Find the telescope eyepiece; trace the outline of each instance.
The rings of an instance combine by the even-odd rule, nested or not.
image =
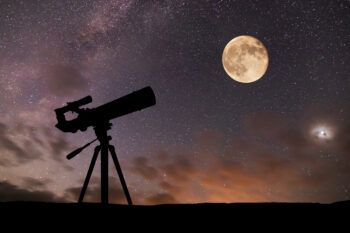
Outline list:
[[[77,107],[77,108],[83,105],[84,105],[88,104],[92,102],[92,98],[91,96],[87,96],[79,100],[72,102],[68,102],[67,104],[68,106]]]

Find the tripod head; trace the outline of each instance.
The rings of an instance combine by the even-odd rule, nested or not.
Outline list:
[[[101,124],[100,124],[94,127],[95,133],[97,137],[95,139],[81,147],[73,151],[66,156],[67,159],[69,160],[76,156],[80,153],[86,148],[91,145],[91,144],[97,140],[101,141],[100,142],[100,144],[107,144],[108,146],[108,142],[113,138],[110,136],[108,136],[106,132],[110,129],[111,129],[112,124],[108,122],[109,123]]]
[[[90,146],[91,144],[97,140],[98,140],[96,137],[95,139],[81,147],[73,151],[66,156],[67,159],[69,160],[73,158],[79,154],[86,148]],[[108,139],[109,141],[113,138],[110,136],[108,136]]]

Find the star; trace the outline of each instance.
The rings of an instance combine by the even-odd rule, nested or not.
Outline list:
[[[23,178],[34,177],[42,183],[39,197],[45,191],[49,196],[75,202],[93,152],[93,145],[73,161],[64,159],[67,154],[94,138],[92,129],[72,135],[57,130],[54,109],[91,94],[93,102],[82,107],[94,108],[146,86],[152,86],[158,103],[153,108],[113,120],[114,127],[110,131],[128,181],[139,204],[156,204],[174,202],[295,201],[332,202],[347,199],[350,193],[338,190],[350,190],[349,182],[350,176],[349,137],[350,129],[349,81],[350,61],[349,1],[252,1],[241,0],[229,1],[216,0],[198,1],[181,0],[173,1],[106,0],[64,1],[47,0],[43,1],[0,1],[0,182],[1,196],[14,200],[14,192],[29,187],[27,191],[32,197],[31,182]],[[222,62],[222,51],[229,40],[243,34],[256,37],[265,45],[271,58],[268,69],[263,79],[251,85],[242,85],[227,78]],[[295,171],[304,165],[308,165],[303,175]],[[77,114],[67,113],[67,120],[75,119]],[[295,183],[304,190],[295,189]],[[95,176],[94,186],[99,183]]]
[[[331,126],[326,124],[319,124],[312,127],[310,132],[313,137],[314,138],[319,141],[324,141],[331,140],[333,139],[335,135],[335,131],[334,127]]]

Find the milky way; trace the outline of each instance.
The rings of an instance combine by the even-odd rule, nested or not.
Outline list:
[[[268,201],[295,201],[330,202],[349,198],[350,158],[349,102],[350,44],[350,2],[345,0],[321,1],[284,1],[280,3],[273,1],[169,1],[113,0],[101,1],[0,1],[0,200],[76,201],[93,151],[93,146],[71,161],[64,159],[67,153],[94,138],[93,130],[67,135],[54,127],[56,120],[53,109],[91,94],[94,102],[85,107],[95,107],[148,85],[153,87],[157,100],[157,106],[113,120],[114,128],[110,132],[134,201],[139,204],[203,202]],[[237,83],[227,78],[221,62],[222,51],[229,40],[240,35],[250,35],[260,39],[268,49],[270,60],[269,68],[263,79],[248,85]],[[111,202],[125,203],[115,172],[111,166]],[[99,170],[97,167],[86,200],[99,201]]]

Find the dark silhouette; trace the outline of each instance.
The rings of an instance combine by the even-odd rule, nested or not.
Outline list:
[[[74,133],[79,130],[84,131],[89,127],[92,126],[96,134],[97,138],[67,155],[67,159],[71,159],[77,155],[92,143],[97,140],[100,142],[100,145],[96,146],[80,195],[78,203],[82,202],[91,176],[99,153],[101,152],[101,203],[108,204],[108,152],[110,153],[117,171],[125,195],[129,205],[132,205],[132,201],[119,163],[116,154],[114,146],[108,143],[113,138],[106,133],[113,126],[109,121],[115,118],[155,105],[156,102],[154,93],[150,87],[147,87],[93,109],[84,108],[80,108],[81,106],[92,102],[91,95],[74,102],[67,103],[67,105],[61,108],[55,109],[56,115],[58,122],[55,126],[63,132],[70,132]],[[67,121],[64,114],[69,111],[76,112],[79,116],[73,120]]]
[[[237,228],[241,224],[242,228],[246,229],[252,226],[261,228],[265,227],[270,230],[275,226],[280,232],[281,226],[290,229],[296,228],[296,232],[301,229],[305,229],[305,225],[309,225],[314,229],[324,223],[330,224],[333,229],[337,226],[342,223],[347,226],[350,207],[350,201],[330,204],[308,203],[236,203],[230,204],[218,203],[154,205],[119,205],[115,204],[103,205],[96,203],[55,203],[33,202],[14,202],[0,203],[0,209],[3,214],[1,220],[2,227],[7,223],[11,223],[10,227],[14,227],[13,222],[17,221],[28,230],[28,226],[35,226],[35,230],[43,226],[47,229],[51,226],[58,227],[63,225],[65,231],[68,224],[70,228],[76,224],[81,229],[87,228],[104,229],[112,229],[117,226],[120,228],[124,223],[127,230],[133,227],[137,230],[141,227],[144,231],[148,226],[152,233],[158,226],[162,232],[166,229],[179,227],[179,231],[186,229],[193,224],[196,230],[202,226],[217,232],[216,229],[222,227],[222,233],[233,227]],[[52,222],[52,225],[42,224],[42,220],[46,223]],[[336,220],[335,224],[331,224],[332,219]],[[25,224],[27,220],[31,224]],[[100,220],[102,224],[98,224]]]

